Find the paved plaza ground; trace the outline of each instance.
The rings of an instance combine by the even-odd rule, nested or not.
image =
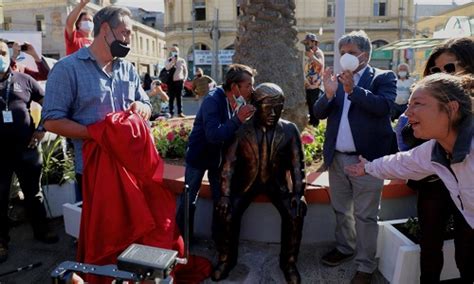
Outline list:
[[[57,218],[52,221],[54,229],[60,236],[60,242],[52,245],[43,244],[34,240],[30,226],[26,224],[18,225],[11,230],[10,256],[8,260],[0,265],[0,274],[10,270],[37,262],[42,262],[41,266],[28,271],[23,271],[0,278],[0,284],[52,283],[49,276],[54,268],[64,260],[74,260],[76,248],[75,239],[65,234],[62,218]],[[239,253],[239,262],[232,272],[227,280],[220,283],[286,283],[278,265],[279,244],[241,241]],[[302,278],[302,283],[325,283],[330,284],[349,283],[352,276],[355,271],[355,265],[352,261],[335,268],[330,268],[320,264],[319,260],[322,255],[331,249],[331,243],[306,244],[301,247],[298,265]],[[200,240],[192,249],[193,253],[204,256],[216,263],[216,254],[212,241]],[[373,283],[381,284],[388,283],[379,273],[375,277]],[[215,283],[211,280],[207,280],[203,283]]]

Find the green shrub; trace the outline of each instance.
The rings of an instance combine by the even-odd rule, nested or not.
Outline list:
[[[66,143],[65,138],[58,136],[53,140],[50,140],[42,143],[41,147],[43,163],[42,170],[42,176],[41,181],[42,185],[55,184],[61,185],[69,181],[74,181],[75,179],[74,163],[72,158],[73,154],[66,150]]]

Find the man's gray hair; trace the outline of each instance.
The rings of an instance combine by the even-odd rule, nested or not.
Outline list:
[[[117,6],[111,5],[113,6],[108,6],[103,8],[97,12],[93,18],[94,28],[94,37],[97,37],[99,35],[101,26],[104,23],[108,23],[112,29],[114,29],[123,22],[123,17],[128,16],[132,19],[132,14],[130,10],[125,7]]]
[[[344,45],[351,44],[355,44],[362,52],[366,52],[369,56],[369,58],[371,57],[372,47],[370,40],[367,34],[362,30],[358,30],[360,31],[354,31],[350,33],[344,35],[339,39],[338,44],[339,50]]]

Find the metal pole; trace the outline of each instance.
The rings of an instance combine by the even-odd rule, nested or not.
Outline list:
[[[219,61],[218,57],[219,53],[219,29],[218,24],[219,18],[218,14],[219,12],[218,8],[215,8],[214,20],[212,32],[213,42],[213,55],[212,66],[213,66],[211,74],[212,78],[217,81],[220,81],[218,77],[219,72],[218,71],[219,65]]]
[[[404,0],[400,0],[399,3],[399,39],[402,40],[403,38],[403,18],[404,4],[403,6]],[[397,66],[401,63],[401,59],[403,52],[404,51],[400,50],[398,52],[397,62]]]
[[[403,38],[403,18],[404,4],[404,0],[400,0],[399,13],[399,39],[402,40]]]
[[[190,0],[192,1],[192,9],[191,13],[192,17],[192,51],[193,69],[193,78],[194,76],[196,71],[195,56],[195,18],[196,14],[195,9],[195,5],[194,0]]]
[[[414,15],[414,25],[413,38],[416,38],[417,36],[417,13],[418,7],[417,9],[418,4],[415,4],[414,7],[415,8]],[[415,73],[413,72],[417,71],[415,70],[416,66],[416,52],[417,51],[413,50],[413,55],[410,66],[411,68],[411,72]]]
[[[339,73],[341,72],[341,68],[339,63],[340,55],[338,44],[338,40],[345,34],[345,0],[336,0],[335,21],[334,44],[334,63],[333,68],[335,73]]]
[[[417,19],[418,13],[417,15],[418,11],[417,13],[418,7],[417,9],[418,4],[417,3],[413,6],[415,7],[414,16],[414,25],[413,38],[416,38],[417,34]]]
[[[184,192],[184,215],[185,213],[184,220],[184,258],[188,260],[190,253],[190,234],[193,232],[190,232],[190,196],[189,187],[186,183],[185,185]]]

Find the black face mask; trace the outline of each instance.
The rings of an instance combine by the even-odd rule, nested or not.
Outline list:
[[[126,57],[130,50],[130,48],[126,42],[121,41],[117,40],[117,39],[111,27],[111,30],[115,40],[110,44],[109,45],[110,50],[112,57],[116,57],[121,58]]]

